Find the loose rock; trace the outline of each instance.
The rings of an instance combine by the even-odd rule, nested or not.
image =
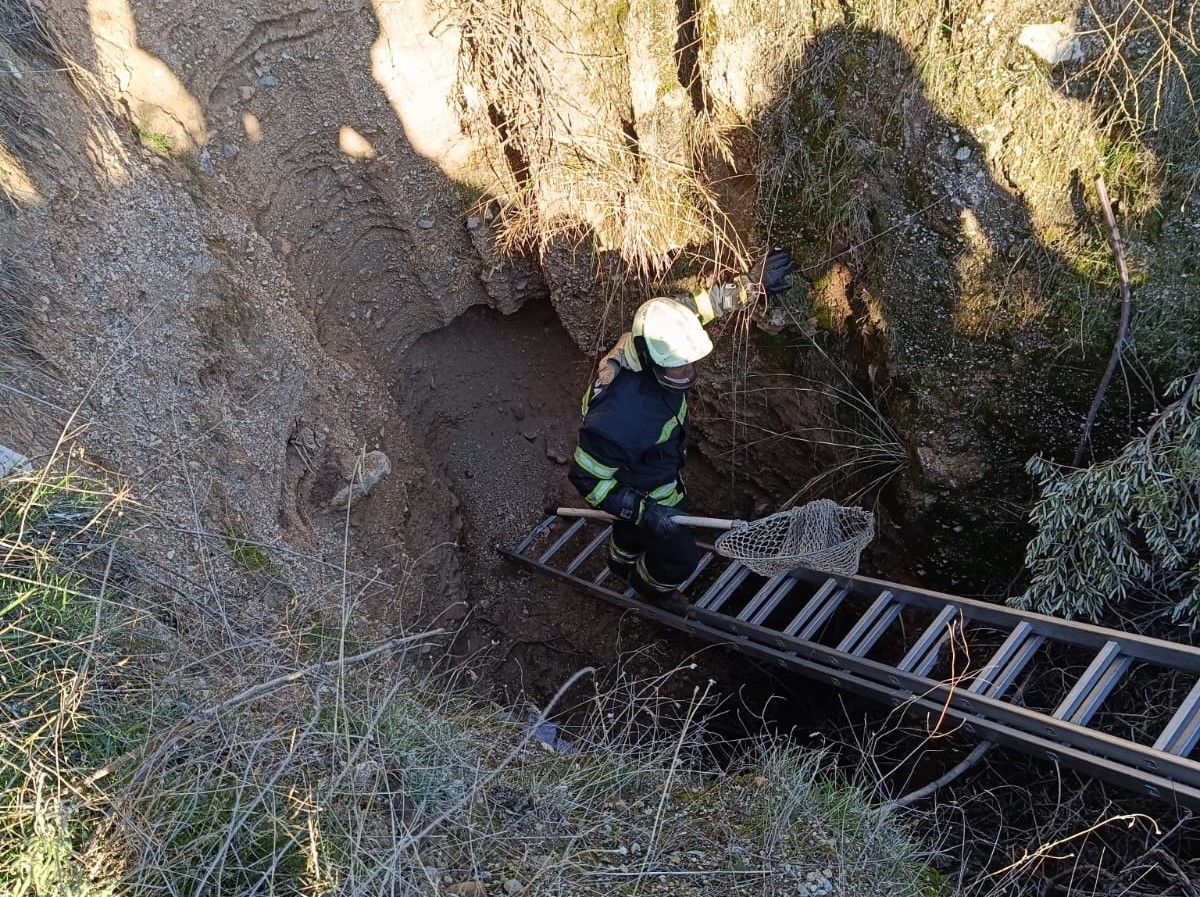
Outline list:
[[[338,491],[329,504],[330,510],[346,510],[367,494],[385,477],[391,472],[390,460],[383,451],[373,451],[366,454],[352,475],[352,482]]]
[[[487,892],[486,885],[481,881],[472,880],[449,885],[445,890],[448,895],[454,895],[454,897],[486,897]]]
[[[1064,22],[1029,25],[1023,28],[1018,37],[1018,43],[1051,65],[1082,59],[1084,55],[1082,44],[1070,25]]]

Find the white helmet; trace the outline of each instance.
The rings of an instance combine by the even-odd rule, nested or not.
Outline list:
[[[704,358],[713,350],[713,344],[694,312],[681,304],[665,298],[654,298],[642,304],[635,313],[631,328],[631,337],[625,348],[626,362],[633,370],[642,370],[648,363],[659,382],[668,387],[678,389],[683,384],[674,380],[665,381],[661,369],[682,367]]]

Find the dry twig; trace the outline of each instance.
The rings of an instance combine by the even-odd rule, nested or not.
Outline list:
[[[1093,425],[1112,377],[1121,359],[1126,340],[1131,307],[1129,274],[1122,246],[1120,235],[1102,174],[1095,181],[1108,230],[1109,237],[1119,272],[1122,305],[1119,329],[1108,364],[1099,386],[1086,420],[1082,437],[1072,465],[1079,467],[1090,442]]]

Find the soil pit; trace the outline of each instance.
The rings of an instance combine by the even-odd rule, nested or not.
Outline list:
[[[444,526],[458,559],[459,581],[438,584],[442,603],[450,606],[439,622],[460,627],[452,652],[498,700],[543,702],[579,667],[620,668],[635,678],[653,678],[676,666],[685,667],[666,688],[682,697],[715,677],[717,690],[733,693],[754,680],[759,704],[774,690],[745,660],[721,649],[662,628],[502,560],[495,548],[513,546],[541,520],[546,506],[583,504],[566,477],[578,430],[580,398],[592,376],[594,361],[583,356],[563,329],[550,303],[542,300],[506,316],[484,307],[473,307],[445,327],[424,336],[406,353],[391,386],[401,411],[424,438],[430,471],[445,482],[458,502],[457,520],[429,522]],[[703,466],[690,459],[689,472],[702,471]]]

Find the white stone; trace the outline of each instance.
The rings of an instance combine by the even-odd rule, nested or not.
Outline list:
[[[29,458],[0,444],[0,477],[16,474],[30,475],[33,469]]]
[[[1018,37],[1018,43],[1051,65],[1082,59],[1084,54],[1082,44],[1071,26],[1064,22],[1029,25],[1022,29]]]

